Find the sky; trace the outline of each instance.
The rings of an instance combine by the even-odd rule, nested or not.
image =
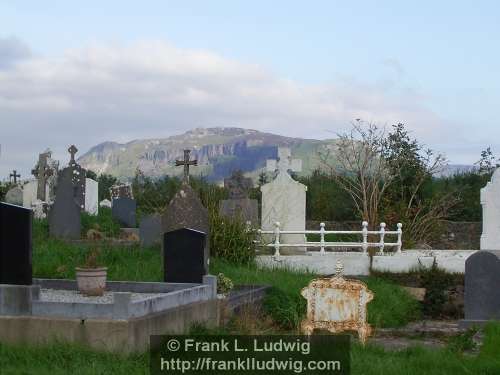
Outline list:
[[[405,123],[411,134],[429,147],[446,155],[452,164],[471,164],[478,160],[482,150],[489,146],[500,156],[500,127],[496,109],[500,101],[500,2],[488,1],[289,1],[189,1],[42,1],[0,0],[0,179],[5,179],[13,168],[27,178],[40,153],[49,148],[64,165],[69,158],[66,150],[71,143],[77,145],[81,155],[91,147],[105,141],[127,142],[136,139],[166,137],[199,127],[234,126],[305,138],[326,139],[348,130],[351,122],[358,118],[387,127],[399,122]]]

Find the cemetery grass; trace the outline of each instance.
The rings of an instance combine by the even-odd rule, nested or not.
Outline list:
[[[403,373],[408,375],[433,374],[471,374],[492,375],[500,373],[500,323],[490,323],[485,329],[485,340],[480,352],[477,356],[466,355],[448,348],[435,350],[417,346],[400,351],[387,351],[378,346],[369,344],[364,347],[354,343],[351,350],[351,374],[356,375],[398,375]],[[34,374],[42,374],[59,375],[71,373],[77,375],[98,374],[149,374],[148,354],[136,355],[121,355],[94,351],[72,344],[55,343],[45,346],[25,346],[0,344],[0,366],[3,375]]]

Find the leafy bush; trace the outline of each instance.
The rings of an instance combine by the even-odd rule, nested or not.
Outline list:
[[[437,267],[436,261],[429,270],[421,270],[421,287],[426,288],[426,293],[423,305],[423,310],[425,315],[433,318],[437,318],[441,317],[445,303],[447,302],[447,298],[445,294],[446,290],[453,285],[455,277],[443,270]]]

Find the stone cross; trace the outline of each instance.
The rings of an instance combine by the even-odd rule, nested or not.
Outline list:
[[[75,145],[71,145],[68,149],[68,153],[69,152],[71,156],[71,161],[70,159],[69,165],[73,165],[76,164],[75,158],[75,154],[79,151],[78,150]]]
[[[288,173],[288,171],[297,172],[302,172],[302,160],[298,159],[292,159],[291,152],[289,148],[278,148],[278,160],[267,160],[267,172],[275,172],[276,170],[280,173]]]
[[[17,182],[17,178],[20,178],[21,176],[22,175],[18,174],[16,170],[13,170],[13,173],[10,174],[10,178],[13,179],[14,184],[18,183]]]
[[[39,155],[39,159],[38,163],[32,171],[32,174],[36,177],[38,182],[37,195],[37,199],[42,201],[46,201],[46,186],[48,179],[53,173],[53,171],[48,164],[48,160],[51,156],[51,151],[47,151]]]
[[[189,167],[190,165],[197,166],[197,160],[190,160],[190,150],[185,149],[187,150],[184,150],[184,160],[176,160],[175,163],[176,166],[184,166],[184,170],[183,181],[185,183],[189,183]]]

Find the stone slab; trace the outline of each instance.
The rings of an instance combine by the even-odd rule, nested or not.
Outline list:
[[[123,227],[130,228],[136,227],[136,207],[137,205],[135,200],[127,197],[121,197],[113,200],[112,209],[112,215]]]
[[[23,205],[23,191],[21,187],[19,186],[15,186],[8,191],[5,196],[5,202],[11,204],[21,206]]]
[[[482,217],[483,229],[480,241],[480,250],[496,250],[500,249],[500,168],[494,172],[491,180],[481,191],[480,196],[483,213]]]

